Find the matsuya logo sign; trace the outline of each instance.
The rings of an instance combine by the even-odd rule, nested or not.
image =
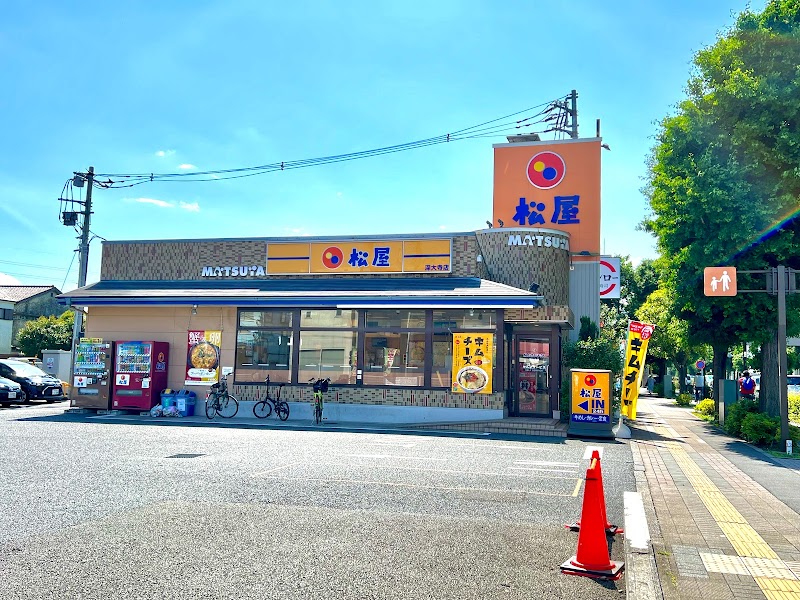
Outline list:
[[[558,141],[503,144],[495,145],[493,219],[495,227],[526,227],[555,229],[569,234],[571,250],[576,253],[588,252],[589,256],[598,257],[600,249],[600,137],[586,140],[564,140]]]
[[[566,169],[565,163],[562,157],[554,152],[547,151],[538,153],[532,158],[528,165],[527,172],[528,178],[531,184],[539,189],[546,190],[553,188],[559,184],[564,177]]]

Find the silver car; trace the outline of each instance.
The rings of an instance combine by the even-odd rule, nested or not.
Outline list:
[[[19,384],[11,380],[1,377],[0,378],[0,405],[7,406],[14,403],[20,403],[24,401],[24,397],[22,393],[22,389]]]

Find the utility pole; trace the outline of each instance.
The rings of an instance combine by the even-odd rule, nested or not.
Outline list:
[[[78,287],[83,287],[86,283],[88,267],[89,242],[90,226],[90,218],[92,211],[92,194],[94,175],[94,167],[90,166],[85,176],[87,188],[84,206],[81,232],[79,250],[80,254]],[[73,352],[76,347],[80,334],[83,318],[83,310],[75,312],[75,317],[73,331]]]
[[[569,112],[572,118],[571,122],[570,133],[571,138],[576,139],[578,138],[577,101],[577,91],[573,89],[569,97],[570,101],[570,107]]]
[[[786,299],[787,287],[793,287],[787,285],[787,275],[794,278],[794,273],[792,269],[787,270],[785,266],[779,265],[777,269],[777,293],[778,315],[777,343],[778,357],[778,381],[780,414],[781,438],[787,445],[787,452],[790,447],[786,441],[791,439],[789,435],[788,400],[787,373],[786,328]]]

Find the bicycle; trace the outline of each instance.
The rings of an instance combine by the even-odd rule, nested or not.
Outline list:
[[[323,394],[328,391],[329,378],[311,378],[308,382],[312,384],[313,394],[313,408],[315,424],[319,425],[323,419]]]
[[[289,406],[287,402],[280,399],[281,388],[285,386],[284,382],[276,385],[277,389],[276,397],[274,399],[269,395],[270,377],[266,376],[265,382],[267,387],[266,396],[263,400],[256,402],[253,407],[253,413],[258,418],[267,418],[272,414],[273,410],[281,421],[286,421],[289,416]]]
[[[231,418],[237,414],[239,407],[238,400],[228,392],[227,379],[228,375],[223,375],[219,382],[212,385],[206,399],[206,415],[208,419],[213,419],[217,414],[224,418]]]

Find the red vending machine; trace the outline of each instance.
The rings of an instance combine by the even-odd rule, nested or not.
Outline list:
[[[165,342],[141,341],[117,341],[115,347],[114,377],[112,384],[112,409],[149,410],[160,401],[160,392],[167,387],[167,377],[169,344]]]

